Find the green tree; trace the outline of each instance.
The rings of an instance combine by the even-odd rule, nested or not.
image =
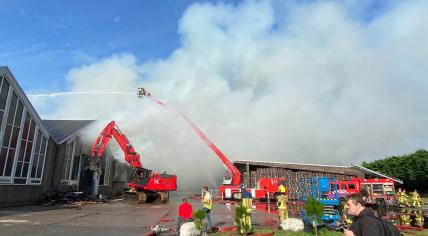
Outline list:
[[[418,150],[416,152],[400,156],[393,156],[371,162],[363,162],[362,165],[367,168],[377,171],[392,177],[403,180],[404,184],[403,185],[404,188],[410,191],[416,189],[420,192],[424,193],[428,192],[428,175],[426,174],[428,171],[428,151],[424,150]]]
[[[202,221],[206,216],[206,214],[204,210],[202,209],[197,210],[199,211],[193,212],[194,223],[197,230],[201,231],[202,227]]]
[[[321,218],[324,212],[324,205],[314,198],[308,198],[306,202],[305,203],[304,207],[306,214],[306,216],[310,219],[311,219],[313,226],[315,230],[315,234],[318,235],[317,228],[318,222]]]

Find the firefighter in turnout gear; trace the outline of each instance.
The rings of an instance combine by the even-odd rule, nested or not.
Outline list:
[[[411,223],[410,212],[406,212],[405,210],[402,210],[400,217],[401,225],[406,226],[410,226]]]
[[[403,190],[401,190],[401,189],[400,187],[397,193],[397,200],[399,205],[402,206],[410,206],[407,199],[408,197],[408,196],[403,188]]]
[[[422,228],[423,228],[424,224],[424,219],[423,212],[421,211],[417,211],[419,212],[415,212],[415,217],[416,225]]]
[[[246,210],[247,214],[245,218],[243,219],[244,223],[243,221],[244,224],[249,226],[249,230],[251,230],[252,226],[251,213],[252,215],[252,194],[245,189],[247,188],[242,188],[241,191],[242,201],[242,205]]]
[[[412,193],[412,197],[413,203],[412,202],[413,207],[417,207],[420,208],[421,206],[421,199],[417,191],[418,190],[414,190]]]
[[[286,194],[285,195],[285,191],[284,193],[282,193],[278,196],[276,205],[277,205],[278,210],[279,214],[279,218],[281,224],[282,223],[288,218],[288,211],[287,204],[288,198]]]

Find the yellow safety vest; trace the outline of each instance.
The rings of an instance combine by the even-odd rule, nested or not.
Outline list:
[[[278,201],[277,203],[278,209],[287,209],[287,197],[284,195],[280,195],[282,196],[279,196],[277,201]]]
[[[243,207],[245,207],[247,212],[247,213],[251,213],[252,211],[252,199],[250,198],[244,198],[243,197],[242,202]]]
[[[203,202],[203,207],[211,210],[212,208],[212,203],[211,194],[208,192],[206,192],[203,199],[202,204]]]

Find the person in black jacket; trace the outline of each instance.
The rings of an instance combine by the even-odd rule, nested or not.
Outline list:
[[[373,210],[365,207],[365,201],[363,200],[363,196],[359,193],[354,193],[349,196],[346,202],[346,206],[348,210],[348,215],[354,216],[352,226],[351,224],[350,229],[344,229],[344,235],[349,236],[381,236],[385,235],[385,232],[382,223],[378,220],[374,214]]]

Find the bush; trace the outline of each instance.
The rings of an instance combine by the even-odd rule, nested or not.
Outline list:
[[[201,231],[202,221],[206,216],[206,214],[204,210],[202,209],[197,210],[199,211],[193,212],[193,216],[196,229],[200,231]]]

